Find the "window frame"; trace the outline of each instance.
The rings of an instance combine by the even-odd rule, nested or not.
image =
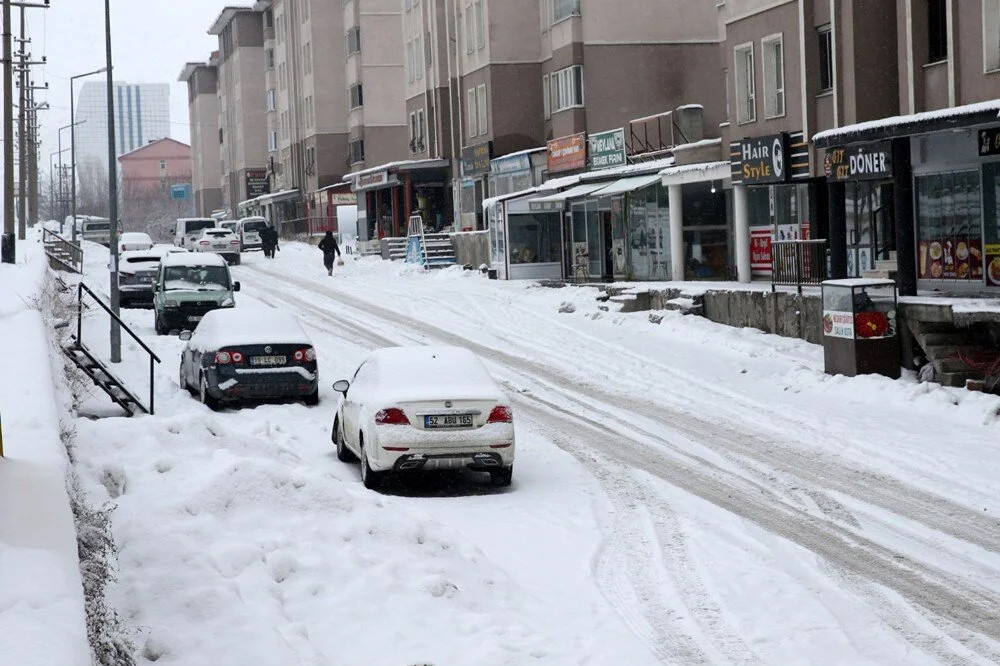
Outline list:
[[[1000,0],[982,0],[983,59],[983,73],[995,73],[1000,72]]]
[[[349,110],[361,108],[364,106],[363,95],[363,84],[359,82],[349,86],[349,94],[348,98],[349,104]]]
[[[361,41],[360,26],[353,26],[345,32],[346,48],[346,53],[347,57],[361,53]],[[352,36],[354,39],[354,43],[352,46]]]
[[[753,42],[747,42],[735,46],[733,50],[734,56],[734,87],[736,94],[736,118],[738,126],[756,122],[756,93],[755,70],[755,51]],[[741,71],[745,80],[741,80]],[[743,115],[742,111],[746,111],[746,115]],[[746,84],[744,88],[741,84]]]
[[[580,0],[551,0],[552,10],[551,14],[552,20],[551,26],[565,20],[574,17],[578,17],[582,16]]]
[[[947,8],[948,0],[927,0],[927,64],[932,65],[948,61],[950,57],[948,40],[949,28],[947,17]],[[932,21],[934,13],[939,13],[938,21]],[[938,11],[932,10],[936,6]]]
[[[478,104],[476,87],[468,88],[466,94],[467,110],[466,117],[468,138],[474,138],[479,137],[478,126]]]
[[[817,37],[819,49],[818,57],[819,65],[819,84],[821,93],[831,92],[835,86],[835,74],[834,59],[835,55],[833,37],[832,24],[827,24],[817,28]],[[827,79],[829,85],[824,85],[824,79]]]
[[[763,78],[765,97],[765,104],[764,113],[765,119],[772,119],[784,117],[787,111],[786,105],[783,33],[775,33],[761,39],[761,48],[763,64]],[[769,49],[780,56],[780,67],[776,67],[774,62],[769,63],[768,53]],[[775,109],[769,109],[770,94],[774,95]],[[780,86],[778,80],[769,80],[769,74],[776,79],[780,78]]]
[[[585,97],[583,87],[583,65],[572,65],[551,73],[549,79],[551,88],[550,97],[551,113],[554,114],[574,108],[581,108],[585,106]]]
[[[474,18],[476,33],[476,50],[481,50],[485,48],[486,44],[486,22],[484,0],[475,0],[472,5],[474,9]]]
[[[480,84],[476,87],[477,105],[477,123],[479,131],[479,136],[485,135],[489,133],[489,124],[487,98],[488,94],[486,84]]]
[[[551,119],[552,114],[552,106],[550,82],[550,74],[543,74],[542,79],[543,112],[545,120]]]

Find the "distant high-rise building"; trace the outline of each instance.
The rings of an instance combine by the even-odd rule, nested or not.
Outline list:
[[[170,135],[169,83],[130,84],[115,82],[114,87],[115,135],[117,157]],[[79,124],[76,129],[77,164],[81,165],[86,162],[96,160],[106,168],[108,159],[107,88],[106,83],[90,81],[84,84],[77,99],[75,119]]]

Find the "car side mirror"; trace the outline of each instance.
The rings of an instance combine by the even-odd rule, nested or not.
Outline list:
[[[233,290],[234,292],[238,292],[241,290],[241,286],[239,281],[237,281],[233,283]]]
[[[189,330],[183,330],[178,335],[179,339],[183,341],[189,341],[192,337],[192,332]]]
[[[339,380],[332,385],[334,390],[343,394],[346,396],[348,390],[351,384],[346,380]]]

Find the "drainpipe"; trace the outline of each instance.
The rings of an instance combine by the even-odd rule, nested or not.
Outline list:
[[[684,271],[683,213],[682,192],[682,184],[668,185],[669,214],[671,257],[672,281],[682,282],[685,278]]]
[[[448,102],[449,106],[450,142],[451,151],[452,173],[454,179],[456,163],[456,144],[454,100],[455,95],[452,86],[453,79],[451,43],[451,23],[447,0],[445,0],[446,57],[447,65],[447,72],[449,92],[449,98]]]

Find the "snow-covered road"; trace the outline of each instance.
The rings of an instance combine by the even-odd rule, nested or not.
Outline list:
[[[374,259],[352,260],[328,278],[313,247],[287,243],[273,262],[253,253],[234,272],[243,284],[239,307],[288,309],[300,315],[316,341],[324,387],[320,407],[271,406],[214,415],[176,387],[179,340],[154,337],[149,311],[127,314],[161,356],[156,418],[79,421],[76,459],[96,494],[117,502],[116,533],[123,549],[118,601],[133,625],[146,628],[140,643],[157,663],[448,664],[731,664],[1000,664],[1000,454],[1000,400],[901,379],[826,377],[816,346],[668,313],[658,326],[644,316],[599,311],[592,290],[494,282],[456,268],[432,274]],[[425,342],[460,344],[480,353],[513,397],[520,445],[513,489],[498,493],[471,475],[458,481],[436,477],[398,485],[384,495],[363,491],[356,468],[335,461],[328,432],[337,396],[329,387],[377,346]],[[121,371],[137,381],[143,368],[132,363]],[[88,258],[94,272],[101,262],[96,250]]]

